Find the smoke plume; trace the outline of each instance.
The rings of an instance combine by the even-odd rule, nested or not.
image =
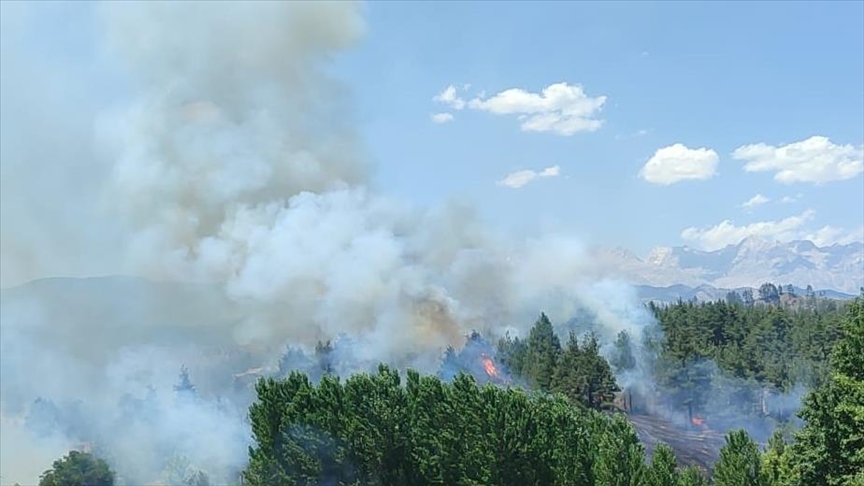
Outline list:
[[[507,330],[524,334],[541,310],[562,323],[584,308],[592,313],[606,343],[626,329],[638,340],[651,319],[626,285],[598,279],[577,238],[556,233],[510,242],[484,226],[469,208],[455,204],[429,209],[407,207],[374,189],[368,162],[352,122],[348,89],[328,75],[328,61],[361,40],[366,27],[359,4],[344,2],[154,2],[102,4],[82,21],[96,30],[91,61],[40,57],[35,34],[89,6],[20,6],[3,1],[2,86],[2,272],[3,298],[0,349],[3,414],[2,483],[29,483],[67,448],[86,438],[95,442],[127,483],[154,482],[171,458],[184,457],[224,484],[245,464],[249,432],[244,420],[248,389],[237,390],[232,376],[254,366],[273,369],[286,343],[308,348],[318,341],[348,336],[351,359],[359,363],[387,362],[433,373],[446,346],[461,347],[471,329],[494,339]],[[181,365],[187,365],[200,396],[181,402],[171,392]],[[131,275],[144,278],[41,280],[19,287],[7,288],[43,276]],[[38,423],[62,423],[57,433],[40,436]],[[41,398],[53,405],[34,415],[34,401]]]
[[[308,347],[321,340],[350,335],[352,360],[364,363],[383,361],[433,371],[446,345],[461,346],[468,331],[528,327],[540,308],[563,320],[588,272],[576,240],[560,235],[513,243],[504,242],[480,223],[469,208],[454,204],[428,210],[406,207],[372,189],[368,164],[352,122],[347,89],[328,75],[327,61],[362,38],[365,27],[359,4],[345,2],[169,3],[103,4],[86,21],[96,26],[93,66],[81,70],[73,60],[41,57],[28,69],[38,31],[61,17],[83,15],[72,7],[3,6],[3,286],[47,276],[132,275],[149,279],[43,280],[4,290],[2,312],[2,412],[28,436],[3,435],[44,454],[25,462],[3,446],[2,481],[32,483],[36,469],[47,469],[61,448],[94,441],[126,482],[154,481],[172,457],[185,457],[223,483],[243,466],[249,433],[243,422],[248,397],[234,388],[230,377],[251,366],[273,365],[287,342]],[[180,404],[171,392],[180,365],[187,365],[202,397]],[[95,77],[115,83],[103,96]],[[39,434],[46,422],[58,426],[56,435]],[[65,72],[69,86],[53,82],[55,73]]]

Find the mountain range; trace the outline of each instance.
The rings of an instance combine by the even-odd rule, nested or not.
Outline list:
[[[809,241],[800,240],[783,243],[752,236],[736,244],[714,251],[703,251],[684,246],[655,248],[643,259],[622,248],[596,248],[591,252],[595,262],[614,276],[622,278],[637,286],[668,287],[680,285],[692,288],[736,289],[747,287],[757,287],[766,282],[805,288],[809,285],[813,288],[856,296],[864,285],[864,243],[858,242],[820,247]]]

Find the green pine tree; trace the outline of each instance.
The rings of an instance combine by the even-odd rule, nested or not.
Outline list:
[[[523,368],[523,375],[534,388],[546,391],[551,389],[552,382],[561,348],[560,340],[555,333],[552,324],[543,312],[532,328],[529,334]]]
[[[713,471],[714,486],[769,486],[762,473],[760,452],[757,445],[744,430],[738,430],[728,433],[726,439],[726,445],[721,449],[720,458]]]
[[[805,427],[796,435],[792,450],[793,481],[797,484],[818,486],[823,485],[844,485],[854,481],[864,468],[864,295],[848,306],[846,318],[842,325],[842,337],[836,347],[831,361],[832,373],[825,384],[808,395],[799,414],[806,422]]]

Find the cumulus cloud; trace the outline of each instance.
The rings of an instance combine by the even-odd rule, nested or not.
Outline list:
[[[564,136],[569,136],[579,132],[598,130],[604,121],[596,118],[606,101],[606,96],[588,97],[580,85],[571,85],[565,82],[549,85],[539,93],[533,93],[520,88],[507,89],[487,98],[485,91],[481,91],[473,98],[467,101],[460,93],[465,93],[470,87],[469,83],[461,86],[450,85],[433,97],[433,101],[443,104],[456,111],[467,108],[502,116],[516,116],[523,131],[555,133]],[[433,122],[444,123],[451,121],[452,117],[433,115]],[[637,136],[645,135],[641,129]]]
[[[771,199],[767,197],[760,194],[757,194],[740,205],[745,208],[749,208],[761,205],[771,201]]]
[[[775,221],[764,221],[738,226],[729,220],[725,220],[715,226],[702,228],[690,227],[683,230],[681,236],[684,240],[688,241],[705,250],[717,250],[729,245],[736,244],[747,237],[752,236],[758,236],[769,240],[784,241],[789,241],[797,239],[808,239],[808,233],[803,226],[815,217],[815,210],[809,209],[800,214]]]
[[[445,104],[455,110],[462,110],[466,105],[466,101],[457,94],[458,89],[455,85],[450,85],[440,93],[433,97],[433,101]],[[463,89],[467,89],[468,84]]]
[[[787,184],[801,182],[817,184],[850,179],[864,172],[864,145],[856,147],[850,144],[837,146],[824,136],[814,136],[805,140],[781,146],[774,146],[761,143],[742,146],[736,149],[731,156],[735,159],[746,162],[744,168],[748,172],[756,172],[771,171],[775,172],[774,179],[780,183]]]
[[[539,93],[532,93],[520,88],[508,89],[485,99],[481,95],[468,102],[468,107],[497,115],[516,115],[521,122],[522,131],[550,132],[565,136],[569,136],[579,132],[598,130],[604,121],[596,118],[606,101],[606,96],[588,97],[580,85],[570,85],[566,83],[557,83],[548,86]]]
[[[640,176],[648,182],[661,185],[669,185],[686,180],[707,180],[715,175],[719,158],[714,150],[706,148],[691,149],[680,143],[659,149],[654,154],[646,163],[640,172]]]
[[[851,230],[826,225],[812,233],[806,235],[805,239],[809,240],[818,246],[829,246],[835,244],[846,244],[856,242],[864,241],[864,226]]]
[[[793,196],[785,196],[779,200],[779,202],[784,204],[788,204],[796,202],[801,197],[800,193],[799,195]]]
[[[441,113],[436,113],[431,115],[430,117],[433,123],[440,124],[445,124],[453,120],[454,116],[450,113],[445,112]]]
[[[526,170],[517,171],[509,174],[501,180],[497,182],[498,185],[514,189],[518,189],[539,178],[543,178],[556,177],[560,175],[560,167],[556,165],[543,169],[542,171]]]

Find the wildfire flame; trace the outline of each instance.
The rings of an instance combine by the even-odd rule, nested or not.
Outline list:
[[[491,377],[498,377],[498,371],[493,361],[489,357],[485,355],[481,357],[483,364],[484,369],[487,374]]]
[[[699,416],[693,416],[691,419],[691,423],[696,426],[699,426],[704,427],[705,425],[705,419]]]

